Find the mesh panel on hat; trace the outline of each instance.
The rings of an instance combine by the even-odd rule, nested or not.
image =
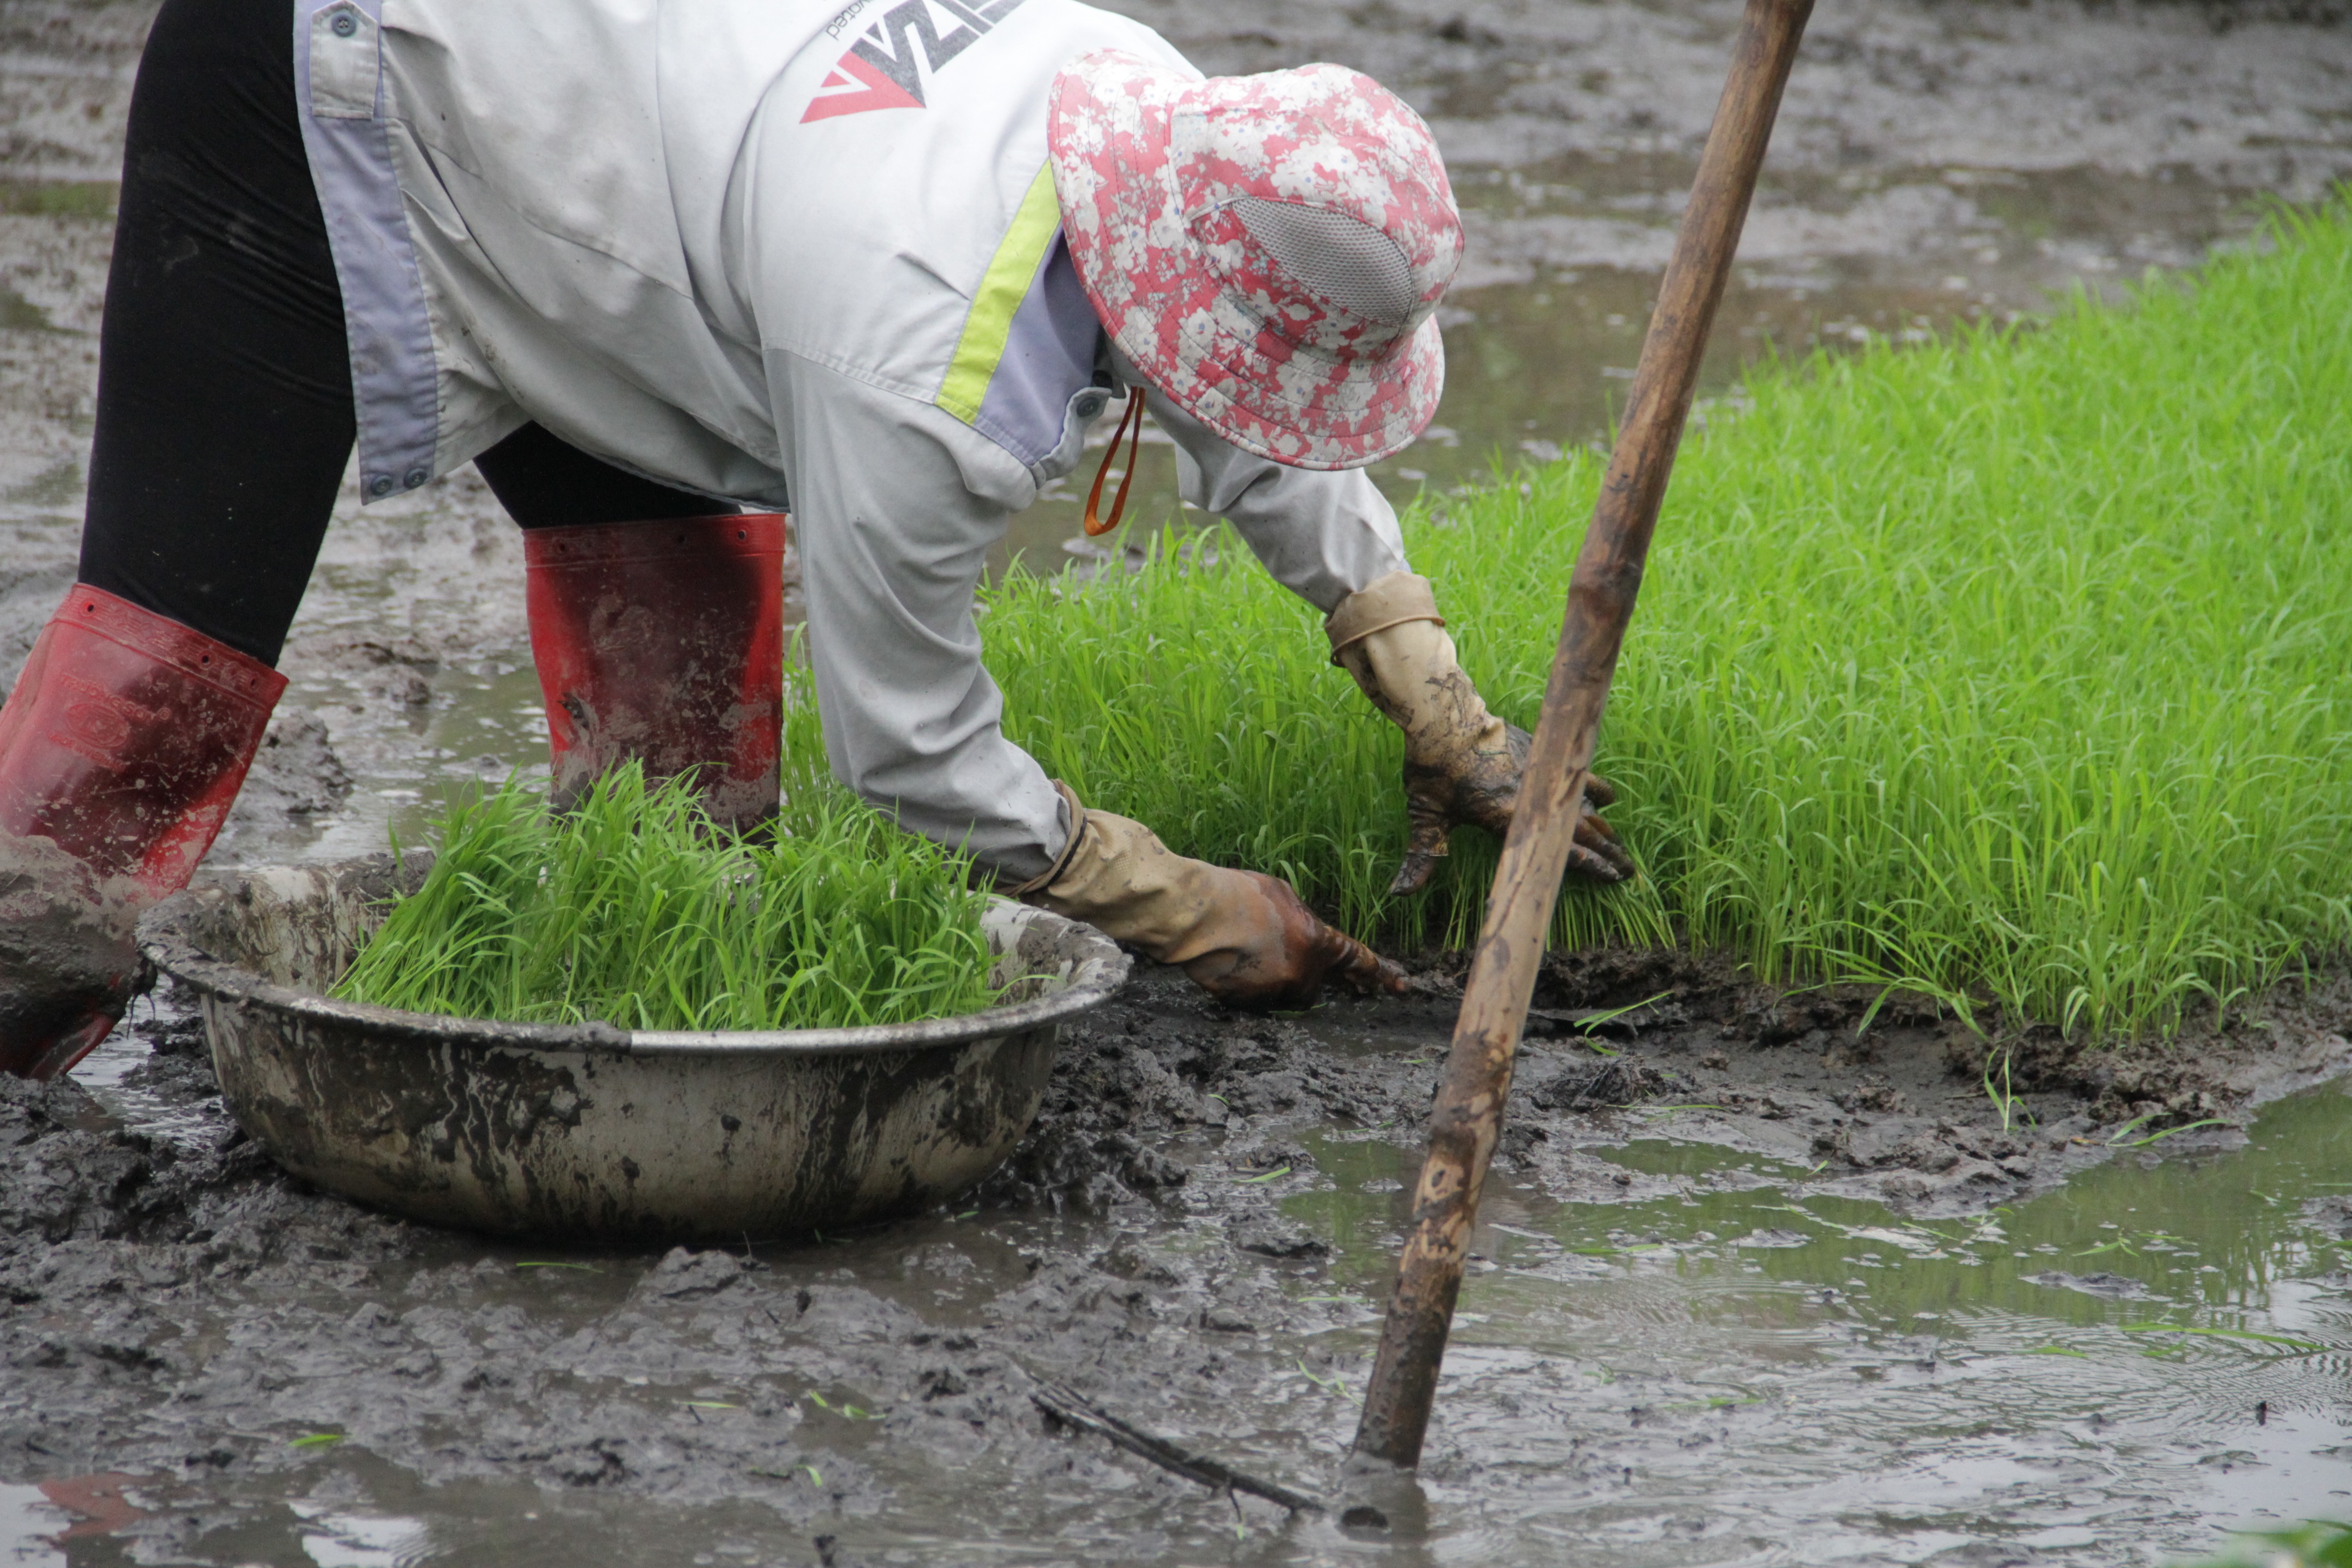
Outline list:
[[[1325,300],[1362,319],[1391,326],[1402,326],[1420,300],[1408,260],[1396,242],[1381,230],[1353,216],[1322,207],[1241,195],[1231,204],[1243,224],[1284,273]]]

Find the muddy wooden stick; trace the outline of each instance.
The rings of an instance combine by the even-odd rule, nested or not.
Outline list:
[[[1570,581],[1566,615],[1513,822],[1507,837],[1430,1126],[1429,1151],[1416,1187],[1413,1215],[1354,1445],[1355,1454],[1411,1469],[1421,1454],[1484,1177],[1500,1130],[1515,1053],[1574,832],[1605,699],[1642,578],[1645,556],[1694,393],[1701,355],[1728,274],[1764,151],[1812,0],[1748,0],[1735,54],[1643,349],[1622,427]]]

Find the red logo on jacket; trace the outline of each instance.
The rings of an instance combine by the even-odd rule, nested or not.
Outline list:
[[[1024,0],[994,0],[983,5],[967,5],[959,0],[902,0],[863,31],[824,79],[801,119],[803,123],[877,110],[925,107],[925,75],[938,73],[1022,4]],[[870,7],[874,0],[856,0],[828,24],[826,31],[836,37]]]

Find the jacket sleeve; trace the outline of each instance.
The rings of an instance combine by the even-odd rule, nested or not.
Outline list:
[[[833,774],[907,828],[942,844],[963,847],[1008,883],[1043,874],[1067,840],[1067,811],[1038,763],[1001,733],[1002,694],[983,666],[973,598],[990,548],[1003,536],[1011,494],[1027,477],[968,468],[985,455],[958,456],[960,426],[939,410],[803,362],[770,370],[795,383],[778,389],[782,442],[807,608],[806,637]]]
[[[1287,467],[1234,447],[1167,398],[1114,349],[1112,373],[1125,384],[1144,386],[1149,411],[1176,446],[1180,495],[1188,502],[1228,520],[1273,577],[1327,615],[1344,597],[1383,576],[1409,570],[1394,510],[1363,470],[1316,471]]]

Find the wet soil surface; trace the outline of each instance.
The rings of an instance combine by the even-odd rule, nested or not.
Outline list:
[[[431,1563],[2142,1563],[2210,1548],[2221,1523],[2352,1510],[2351,1121],[2339,1090],[2352,999],[2342,976],[2196,1027],[2179,1049],[2092,1051],[1993,1021],[1994,1044],[1929,1012],[1834,992],[1780,996],[1704,962],[1601,953],[1560,959],[1546,979],[1481,1225],[1419,1501],[1393,1499],[1383,1535],[1212,1497],[1045,1420],[1027,1394],[1055,1377],[1130,1419],[1305,1490],[1335,1495],[1453,1008],[1443,994],[1262,1020],[1224,1013],[1159,973],[1069,1036],[1038,1128],[1005,1173],[954,1208],[841,1237],[751,1237],[737,1250],[627,1256],[512,1247],[389,1220],[288,1181],[224,1116],[194,1022],[166,991],[65,1085],[0,1084],[0,1534],[15,1562],[382,1564]],[[2309,201],[2352,170],[2352,38],[2335,5],[1885,3],[1822,7],[1794,82],[1708,375],[1719,394],[1757,354],[2029,316],[2074,282],[2096,289],[2246,240],[2268,195]],[[1402,496],[1591,439],[1629,372],[1738,14],[1720,0],[1593,5],[1211,3],[1134,6],[1213,71],[1333,58],[1374,71],[1429,115],[1454,167],[1474,245],[1446,321],[1452,374],[1439,425],[1380,474]],[[284,662],[292,685],[213,865],[371,852],[453,784],[544,765],[516,533],[470,472],[362,513],[347,492]],[[122,114],[149,5],[0,0],[0,677],[10,678],[72,574]],[[1013,527],[1032,557],[1077,558],[1074,501],[1049,498]]]
[[[1131,1419],[1314,1495],[1349,1495],[1339,1472],[1452,1009],[1442,972],[1419,1001],[1336,1003],[1294,1018],[1234,1015],[1161,971],[1069,1031],[1040,1122],[1005,1172],[948,1210],[838,1237],[747,1237],[740,1248],[618,1255],[487,1242],[372,1214],[285,1177],[221,1112],[198,1022],[164,994],[75,1084],[0,1083],[0,1474],[23,1481],[25,1534],[99,1520],[105,1538],[64,1560],[194,1563],[1166,1561],[1539,1561],[1573,1541],[1595,1562],[1821,1561],[1802,1542],[1854,1562],[2140,1562],[2148,1545],[2197,1545],[2217,1519],[2312,1506],[2347,1479],[2334,1435],[2352,1406],[2352,1279],[2334,1245],[2352,1233],[2341,1194],[2294,1205],[2352,1146],[2341,1093],[2317,1086],[2352,1062],[2352,984],[2313,987],[2165,1050],[2082,1052],[2036,1030],[2001,1039],[2011,1101],[1988,1096],[1982,1038],[1930,1011],[1837,992],[1787,997],[1705,964],[1629,952],[1556,959],[1538,994],[1423,1479],[1384,1533],[1215,1498],[1055,1423],[1028,1396],[1060,1379]]]

